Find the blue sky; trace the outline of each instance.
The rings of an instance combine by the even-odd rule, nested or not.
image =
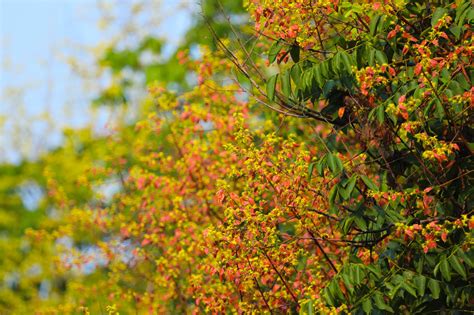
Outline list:
[[[89,45],[93,45],[101,40],[101,34],[92,22],[98,18],[98,13],[94,8],[92,0],[63,1],[59,0],[0,0],[0,24],[1,42],[0,58],[2,62],[2,70],[0,80],[2,86],[9,86],[36,85],[46,94],[46,83],[52,79],[55,85],[54,94],[60,92],[61,88],[55,88],[60,85],[69,73],[67,65],[58,57],[63,54],[68,41]],[[28,109],[36,113],[41,107],[37,101],[35,105],[31,104]],[[85,11],[85,5],[92,9]],[[8,66],[4,66],[3,62],[8,62]],[[41,95],[34,95],[36,100]]]
[[[78,127],[88,123],[88,111],[91,95],[84,94],[81,79],[73,73],[62,57],[69,55],[82,56],[74,49],[75,45],[95,46],[111,35],[99,30],[98,23],[100,13],[95,0],[0,0],[0,87],[2,94],[0,101],[0,122],[0,154],[0,160],[18,161],[22,155],[34,156],[46,148],[58,145],[61,141],[60,129],[66,126]],[[176,43],[190,23],[189,11],[177,10],[174,6],[178,1],[165,0],[158,10],[166,17],[159,32]],[[44,113],[48,113],[54,122],[54,127],[47,123],[39,116]],[[126,4],[122,10],[126,8],[133,0],[127,0]]]

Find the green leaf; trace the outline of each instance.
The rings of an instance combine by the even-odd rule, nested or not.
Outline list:
[[[421,256],[419,260],[415,262],[416,267],[416,271],[420,274],[422,273],[425,261],[425,260],[424,256]]]
[[[457,256],[453,255],[452,254],[450,258],[449,256],[449,261],[452,267],[457,273],[463,277],[463,279],[467,280],[467,275],[464,267],[461,263]]]
[[[346,287],[352,295],[353,292],[354,294],[354,285],[351,283],[350,278],[346,273],[342,273],[342,278],[344,283]]]
[[[426,284],[426,277],[422,276],[423,275],[419,275],[415,277],[414,280],[415,285],[418,292],[421,297],[424,296],[425,292]]]
[[[350,227],[351,227],[354,220],[354,217],[347,217],[347,218],[343,220],[342,225],[342,231],[344,234],[345,236],[349,231]]]
[[[331,281],[328,286],[327,289],[328,289],[331,296],[334,297],[334,298],[336,302],[336,296],[337,294],[336,289],[334,283],[336,282],[332,281]]]
[[[329,291],[329,289],[327,288],[325,288],[323,294],[323,295],[325,299],[328,304],[328,305],[333,306],[335,305],[335,300],[334,298]]]
[[[440,100],[436,98],[437,99],[434,99],[435,108],[436,112],[436,116],[440,119],[444,119],[445,115],[445,112],[442,104]]]
[[[314,162],[312,163],[310,163],[308,167],[308,181],[310,181],[312,177],[313,170],[316,163]]]
[[[383,15],[377,15],[373,17],[370,22],[369,28],[371,36],[375,36],[377,33],[377,32],[379,25],[383,23],[384,17]]]
[[[367,224],[363,217],[359,216],[354,216],[354,221],[359,229],[366,231],[367,229]]]
[[[247,88],[252,86],[252,84],[249,78],[242,72],[238,70],[236,71],[232,70],[232,71],[240,86]]]
[[[367,46],[365,45],[359,45],[356,49],[355,54],[355,58],[356,64],[358,68],[364,67],[366,65],[367,57]]]
[[[388,305],[385,302],[383,298],[383,294],[379,292],[376,292],[373,296],[376,306],[381,310],[383,310],[388,311],[393,313],[394,312],[392,308]]]
[[[445,8],[438,7],[433,14],[431,21],[431,25],[434,26],[435,26],[438,21],[447,11]]]
[[[285,71],[280,77],[281,85],[282,83],[281,91],[285,97],[289,98],[291,93],[290,73],[290,71]]]
[[[337,157],[331,153],[328,153],[327,156],[327,160],[329,168],[333,174],[336,174],[338,170],[337,166],[337,162],[336,161]]]
[[[303,71],[302,76],[302,84],[304,88],[306,91],[310,91],[313,87],[312,88],[313,82],[313,76],[314,76],[313,72],[313,68],[309,69],[311,70]]]
[[[464,23],[464,21],[469,12],[473,10],[472,8],[472,4],[471,0],[465,0],[461,5],[457,5],[456,12],[455,23],[459,25],[463,25]]]
[[[348,200],[350,196],[350,195],[347,190],[342,187],[340,185],[338,189],[340,196],[341,196],[343,200]]]
[[[331,60],[331,65],[332,69],[336,70],[337,74],[338,73],[342,72],[342,65],[340,53],[339,52],[334,55],[334,56]]]
[[[282,48],[280,41],[275,41],[270,48],[268,54],[268,61],[271,63],[273,63],[276,59],[277,56],[280,52]]]
[[[344,51],[340,53],[342,62],[344,65],[345,70],[349,73],[353,72],[352,71],[352,65],[353,65],[351,57],[347,52]]]
[[[317,163],[316,167],[319,175],[322,176],[324,175],[324,170],[326,163],[326,159],[324,158],[317,162]]]
[[[368,265],[367,268],[370,272],[378,278],[381,278],[382,276],[382,274],[379,266],[372,265]]]
[[[365,175],[361,175],[361,178],[365,184],[368,188],[374,191],[378,191],[379,190],[377,186],[366,176]]]
[[[472,22],[470,21],[474,20],[474,10],[471,6],[470,9],[468,11],[466,18],[468,22]]]
[[[355,175],[354,175],[349,178],[345,185],[345,188],[340,187],[339,190],[339,192],[344,199],[345,200],[349,199],[355,186],[357,180],[357,176]]]
[[[380,51],[381,50],[376,50],[375,53],[375,57],[378,63],[382,65],[384,64],[388,64],[388,60],[387,57],[384,52]]]
[[[458,250],[457,254],[461,257],[466,264],[469,265],[470,268],[474,268],[474,263],[472,258],[470,257],[469,256],[470,253],[463,252],[462,250]]]
[[[328,78],[330,77],[329,70],[329,63],[327,60],[321,63],[320,63],[318,68],[320,72],[322,77],[324,78]]]
[[[370,66],[374,66],[375,64],[375,54],[376,50],[370,47],[369,49],[368,56],[368,65]]]
[[[451,276],[450,271],[449,264],[445,256],[443,256],[440,263],[440,270],[442,275],[448,282],[451,281]]]
[[[344,299],[344,296],[339,285],[339,282],[337,281],[332,281],[329,286],[330,290],[334,297],[339,298],[340,300]]]
[[[438,274],[438,270],[439,272],[441,262],[439,262],[435,267],[433,271],[434,276],[437,276]]]
[[[295,45],[292,45],[290,49],[290,55],[293,61],[296,63],[300,60],[300,50],[299,46]]]
[[[309,300],[307,301],[301,305],[300,312],[299,310],[299,315],[312,315],[314,314],[314,310],[313,301],[311,300]]]
[[[301,83],[301,76],[302,72],[301,68],[299,64],[296,64],[292,66],[291,71],[291,77],[292,79],[298,87]]]
[[[338,185],[334,185],[330,191],[328,196],[330,205],[332,208],[334,205],[334,203],[337,196],[338,190]]]
[[[462,30],[462,27],[458,26],[453,26],[449,28],[450,32],[455,36],[456,40],[458,40],[460,38]]]
[[[322,71],[320,65],[319,65],[312,67],[312,75],[316,82],[318,86],[318,87],[322,88],[324,86],[325,80],[323,77]]]
[[[358,177],[357,175],[352,175],[349,179],[347,183],[346,184],[346,188],[351,194],[353,190],[357,181]]]
[[[370,314],[370,313],[372,309],[372,303],[370,298],[368,298],[362,301],[362,308],[366,314]]]
[[[383,105],[379,105],[376,109],[377,121],[378,119],[379,124],[383,124],[385,119],[385,109]]]
[[[438,299],[439,298],[440,290],[439,282],[433,279],[429,279],[428,282],[428,286],[432,294],[432,296],[434,299]]]
[[[338,168],[338,172],[340,172],[344,170],[344,167],[341,160],[336,156],[336,163]]]
[[[353,270],[354,274],[354,279],[355,285],[359,285],[361,283],[365,276],[365,274],[360,265],[354,265],[354,269]]]
[[[402,281],[401,286],[406,292],[410,293],[413,297],[417,297],[416,291],[407,283]]]
[[[323,94],[325,97],[329,97],[331,93],[336,86],[336,82],[333,80],[329,80],[325,82],[323,89]],[[332,106],[331,101],[328,106],[324,107],[327,108],[336,108],[336,106]],[[340,105],[341,104],[337,104],[337,109]]]
[[[267,96],[270,100],[274,100],[275,94],[276,83],[278,78],[278,74],[276,74],[274,75],[268,79],[266,88],[267,92]]]
[[[388,292],[388,296],[392,299],[395,297],[399,290],[401,286],[401,283],[397,284],[399,285],[394,286],[391,288],[389,294]]]

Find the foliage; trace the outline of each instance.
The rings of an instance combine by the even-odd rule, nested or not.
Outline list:
[[[145,50],[160,54],[162,41],[149,35],[132,48],[110,45],[98,62],[118,80],[115,88],[107,88],[96,101],[96,105],[127,104],[132,82],[122,79],[131,71],[145,76],[149,94],[140,100],[138,119],[131,124],[117,123],[108,136],[95,137],[90,130],[67,131],[65,144],[40,159],[17,166],[3,166],[0,209],[3,256],[0,260],[3,283],[0,289],[0,312],[35,313],[290,313],[311,314],[350,313],[354,314],[472,312],[472,253],[473,206],[472,109],[473,105],[472,30],[473,9],[469,1],[375,1],[249,0],[245,5],[255,22],[254,42],[248,42],[250,35],[239,23],[229,24],[222,10],[232,10],[234,18],[243,17],[241,5],[205,1],[204,7],[210,18],[215,43],[206,42],[197,57],[188,52],[201,42],[202,22],[189,32],[187,46],[167,62],[150,65],[139,62]],[[15,189],[33,181],[45,193],[36,211],[29,212]],[[51,286],[44,297],[44,285]],[[179,89],[167,89],[177,83]],[[192,75],[196,82],[185,80]]]
[[[249,1],[256,23],[256,29],[275,40],[268,54],[269,61],[289,64],[267,81],[268,97],[280,103],[283,108],[298,115],[312,117],[332,124],[338,139],[327,143],[340,155],[324,154],[314,164],[320,175],[325,176],[327,168],[334,181],[328,186],[330,207],[327,212],[340,218],[339,226],[347,242],[352,242],[351,257],[323,292],[328,305],[348,304],[353,312],[435,312],[448,309],[459,310],[469,308],[472,291],[470,272],[472,268],[472,176],[472,82],[474,74],[472,67],[472,30],[470,26],[474,13],[469,1],[405,2],[401,1],[371,2],[321,1],[281,1],[277,4],[265,1]],[[363,158],[363,163],[351,164],[355,158]]]

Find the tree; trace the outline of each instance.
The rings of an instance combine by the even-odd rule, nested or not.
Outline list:
[[[471,44],[472,30],[469,25],[474,13],[468,1],[357,3],[338,1],[315,3],[311,1],[283,2],[277,4],[264,1],[248,1],[256,23],[256,29],[264,36],[275,39],[268,53],[269,62],[288,63],[280,72],[267,80],[267,96],[289,113],[331,123],[335,137],[325,142],[331,152],[321,156],[314,164],[320,176],[327,176],[326,168],[334,181],[329,185],[329,214],[337,215],[340,229],[351,248],[351,256],[324,291],[325,301],[331,305],[349,305],[350,311],[367,313],[386,311],[414,313],[448,310],[468,310],[471,298],[472,242],[472,179],[472,81],[473,77]]]
[[[159,53],[162,42],[148,35],[134,47],[123,49],[112,45],[100,59],[100,64],[121,79],[129,69],[147,78],[148,95],[140,99],[137,121],[118,124],[110,136],[95,139],[88,130],[70,132],[64,146],[44,156],[39,163],[45,174],[37,179],[47,193],[44,203],[55,209],[53,216],[41,216],[28,233],[35,250],[49,249],[43,260],[50,279],[63,279],[65,286],[57,285],[56,294],[27,306],[28,297],[9,288],[16,301],[25,301],[17,310],[42,312],[143,313],[352,313],[357,314],[463,312],[472,311],[472,181],[472,28],[473,10],[468,1],[384,1],[278,1],[252,0],[244,4],[255,22],[254,35],[223,13],[228,8],[240,16],[241,8],[233,2],[206,1],[203,6],[212,17],[209,40],[198,56],[190,56],[186,50],[177,53],[169,63],[160,63],[156,76],[149,76],[151,65],[140,64],[141,54],[150,49]],[[97,100],[97,105],[127,103],[131,85],[123,80],[113,94],[108,88]],[[188,45],[203,44],[202,37],[189,37]],[[198,22],[190,34],[201,33],[203,24]],[[184,75],[197,77],[196,82],[186,81]],[[167,76],[171,68],[177,76]]]

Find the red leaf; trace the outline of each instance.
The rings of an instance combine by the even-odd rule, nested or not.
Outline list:
[[[446,242],[447,240],[447,233],[445,232],[444,231],[441,235],[441,240],[442,238],[443,242]]]
[[[345,107],[340,107],[338,111],[338,115],[340,119],[341,118],[344,116],[345,111]]]
[[[391,31],[387,34],[387,39],[389,40],[396,36],[397,32],[397,30],[395,29]]]
[[[419,75],[420,74],[422,70],[422,66],[421,63],[417,63],[419,64],[416,64],[414,71],[415,75]]]

